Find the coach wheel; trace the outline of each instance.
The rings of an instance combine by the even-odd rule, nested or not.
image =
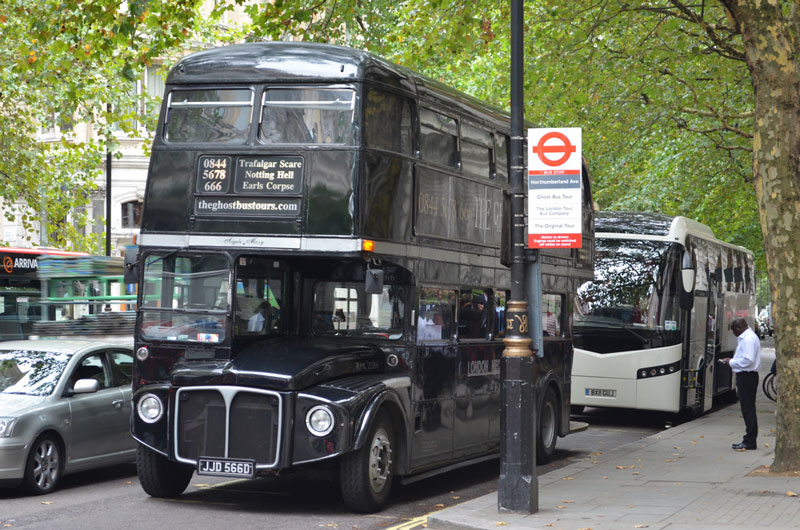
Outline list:
[[[376,420],[365,443],[359,450],[348,453],[342,456],[340,466],[340,483],[342,495],[346,506],[353,511],[361,513],[372,513],[378,511],[385,505],[391,489],[393,477],[393,464],[392,455],[394,447],[394,432],[391,423],[383,413]]]
[[[558,421],[559,413],[558,402],[554,390],[548,386],[538,414],[538,421],[539,427],[537,431],[537,465],[545,464],[551,462],[555,450],[558,433]]]

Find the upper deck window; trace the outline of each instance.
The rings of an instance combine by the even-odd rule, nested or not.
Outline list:
[[[250,89],[203,89],[199,90],[177,90],[170,92],[164,133],[165,141],[172,143],[211,143],[244,144],[247,139],[252,117],[253,93]]]
[[[411,103],[409,99],[381,90],[373,89],[368,92],[365,103],[364,132],[366,146],[392,151],[409,155],[413,153],[413,129]]]
[[[491,177],[492,143],[492,138],[489,132],[474,126],[462,122],[461,133],[462,142],[461,145],[461,154],[462,168],[464,172],[475,176],[487,178]]]
[[[420,111],[421,137],[421,149],[423,159],[438,164],[455,168],[458,162],[458,145],[457,141],[458,133],[456,120],[448,116],[423,108]]]
[[[259,140],[267,144],[318,144],[355,145],[354,124],[355,91],[351,89],[311,88],[273,88],[265,90],[262,100],[262,110],[259,131]]]
[[[508,177],[509,173],[508,166],[508,144],[509,146],[508,138],[502,134],[494,134],[495,146],[495,178],[499,181],[504,182],[508,182]]]

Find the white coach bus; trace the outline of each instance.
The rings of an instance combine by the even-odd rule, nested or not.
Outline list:
[[[598,212],[596,219],[595,279],[579,287],[574,307],[574,357],[571,397],[572,412],[581,412],[584,406],[609,407],[701,414],[711,408],[715,398],[735,398],[735,382],[729,367],[716,363],[717,359],[732,356],[737,340],[729,326],[734,318],[744,318],[753,328],[755,313],[755,276],[753,253],[747,249],[718,240],[708,226],[687,218],[640,213]]]

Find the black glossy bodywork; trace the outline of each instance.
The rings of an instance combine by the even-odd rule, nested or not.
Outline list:
[[[275,461],[257,461],[260,473],[324,460],[361,447],[374,420],[381,411],[389,415],[396,435],[395,472],[405,476],[498,452],[500,424],[499,363],[504,347],[500,333],[490,333],[480,340],[461,340],[456,334],[436,343],[417,341],[417,304],[421,286],[480,289],[498,294],[509,288],[509,271],[501,262],[503,203],[508,184],[500,169],[482,178],[426,161],[415,139],[413,149],[377,148],[365,141],[364,95],[373,88],[412,102],[410,136],[417,138],[419,106],[424,105],[499,135],[508,135],[509,119],[505,113],[368,53],[334,46],[296,43],[260,43],[227,47],[194,54],[178,62],[167,79],[167,92],[188,87],[250,87],[257,105],[265,88],[277,86],[331,86],[352,88],[356,93],[355,145],[265,145],[259,141],[255,124],[243,145],[169,143],[162,134],[167,111],[164,105],[153,147],[142,222],[141,255],[169,252],[225,254],[233,269],[244,254],[290,262],[286,335],[262,340],[251,340],[232,334],[216,345],[137,339],[137,347],[149,347],[149,358],[135,365],[134,404],[146,393],[156,394],[169,407],[164,420],[148,425],[135,414],[132,423],[133,436],[156,452],[190,464],[177,437],[194,433],[192,426],[206,418],[184,414],[179,395],[194,403],[195,392],[234,392],[270,403],[277,455]],[[200,157],[229,157],[233,163],[252,156],[302,159],[302,188],[296,193],[300,206],[297,215],[198,215],[196,182]],[[314,282],[327,277],[363,281],[367,264],[387,270],[387,281],[404,287],[404,329],[401,337],[323,337],[311,330]],[[584,249],[543,252],[543,271],[546,287],[565,296],[565,314],[570,314],[575,282],[592,274],[593,217],[588,174],[584,174]],[[538,389],[551,385],[561,403],[558,434],[568,434],[572,344],[567,330],[561,336],[548,338],[536,364]],[[337,422],[329,436],[315,437],[306,428],[306,413],[320,403],[333,409]],[[495,300],[487,301],[493,330],[501,327]],[[351,243],[367,239],[375,241],[375,252],[365,252]],[[213,197],[234,200],[237,195],[233,187]]]

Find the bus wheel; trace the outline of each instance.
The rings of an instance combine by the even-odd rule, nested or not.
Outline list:
[[[392,454],[394,441],[394,434],[391,423],[385,414],[381,414],[376,420],[364,445],[358,450],[343,455],[340,462],[340,486],[345,505],[351,510],[360,513],[373,513],[381,509],[385,504],[391,489],[393,474]]]
[[[136,466],[140,483],[144,491],[154,497],[162,497],[167,498],[179,496],[186,488],[192,476],[194,469],[190,466],[179,464],[174,462],[140,444],[137,448]]]
[[[537,431],[537,463],[539,465],[548,463],[552,460],[555,449],[558,433],[558,402],[554,390],[548,386],[538,414],[538,421],[539,427]]]
[[[49,493],[55,489],[61,474],[62,464],[62,452],[59,444],[53,435],[44,434],[35,441],[27,459],[23,481],[23,488],[31,494],[38,495]]]

